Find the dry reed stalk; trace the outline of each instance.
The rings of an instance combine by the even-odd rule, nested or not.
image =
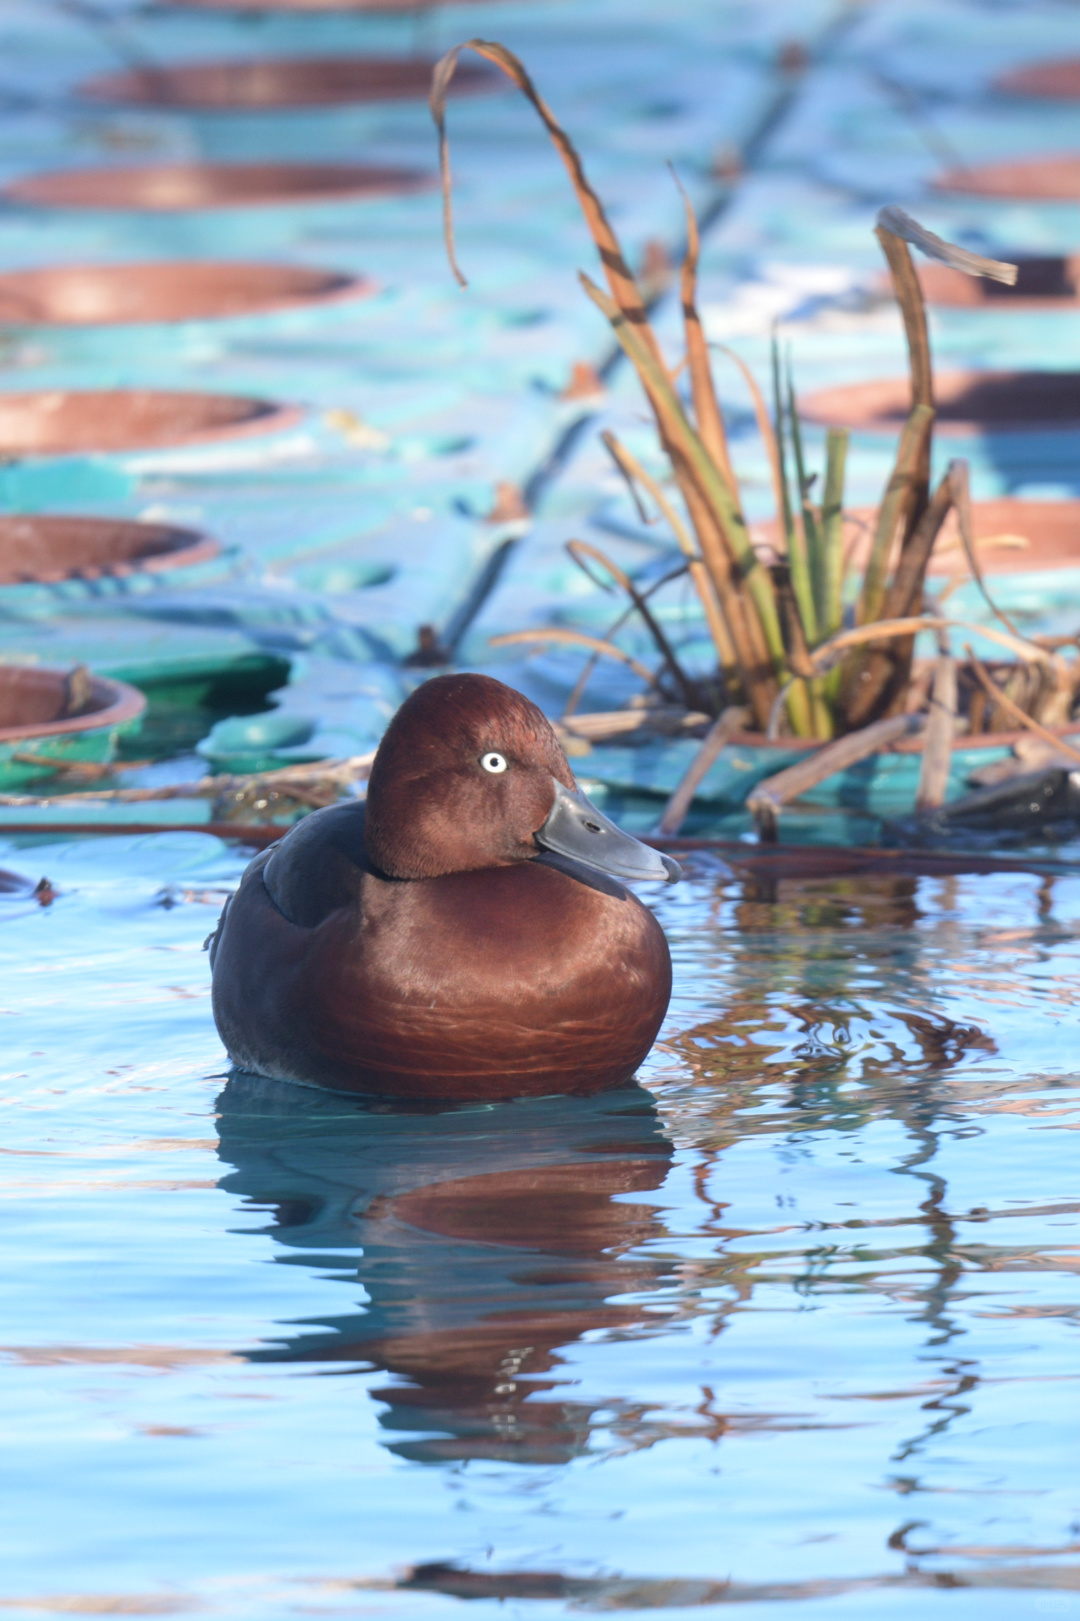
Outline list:
[[[712,578],[690,536],[689,532],[659,484],[609,430],[605,430],[600,436],[625,481],[643,522],[650,522],[637,492],[637,484],[641,484],[653,498],[672,531],[684,556],[716,648],[721,672],[727,685],[737,674],[737,660],[727,623],[722,614]]]
[[[195,781],[152,788],[107,789],[76,791],[54,796],[0,795],[0,805],[38,806],[92,802],[134,803],[193,798],[219,798],[226,793],[245,794],[261,790],[291,794],[320,796],[332,791],[336,794],[356,783],[366,780],[375,756],[374,750],[364,755],[273,769],[265,772],[211,775]]]
[[[879,212],[875,232],[886,258],[904,324],[909,353],[912,390],[912,409],[919,405],[934,409],[931,355],[924,299],[918,277],[906,238],[891,227],[893,217],[887,208]]]
[[[558,735],[590,743],[602,742],[638,732],[666,735],[680,735],[709,725],[710,718],[704,711],[691,711],[669,707],[657,708],[643,707],[635,709],[575,714],[553,723]]]
[[[954,503],[954,486],[948,472],[940,483],[900,558],[893,579],[886,593],[879,618],[886,620],[906,618],[921,600],[927,568],[940,531]],[[865,659],[857,668],[859,710],[870,712],[878,708],[892,709],[910,683],[914,636],[890,643],[869,644]]]
[[[658,836],[676,837],[680,831],[698,788],[728,742],[746,727],[751,718],[750,711],[744,706],[731,706],[726,708],[710,728],[692,762],[669,798],[655,830]]]
[[[1029,730],[1059,751],[1080,762],[1080,751],[1049,730],[1010,699],[997,685],[968,643],[965,648],[969,666],[982,687],[995,706],[999,706],[1015,723]]]
[[[888,619],[906,617],[922,599],[926,572],[939,535],[950,511],[957,501],[957,469],[966,464],[952,462],[937,488],[899,561],[893,580],[885,597],[881,618]]]
[[[686,345],[686,362],[690,373],[694,413],[704,445],[734,492],[738,488],[729,453],[725,428],[709,361],[707,342],[696,305],[697,275],[700,251],[700,238],[696,216],[690,200],[676,174],[675,179],[683,198],[687,230],[687,250],[682,269],[680,286]]]
[[[777,607],[771,584],[754,551],[723,452],[722,417],[709,411],[711,376],[706,383],[707,356],[696,312],[696,263],[692,256],[683,274],[684,318],[689,322],[688,345],[692,390],[704,415],[695,429],[684,411],[648,319],[644,300],[600,201],[588,181],[575,148],[537,92],[521,62],[502,46],[474,39],[451,50],[435,68],[430,105],[439,131],[447,247],[456,276],[463,282],[454,247],[449,158],[445,124],[446,91],[462,49],[471,48],[500,67],[525,94],[539,114],[565,164],[603,264],[611,296],[583,276],[584,289],[611,322],[616,337],[633,364],[652,407],[662,443],[671,462],[698,541],[699,551],[724,614],[742,681],[760,720],[767,713],[784,667],[785,653]]]
[[[844,568],[842,529],[843,513],[843,494],[849,434],[847,430],[830,429],[827,436],[825,481],[820,519],[821,553],[819,566],[815,568],[815,589],[818,593],[817,606],[819,628],[823,637],[834,634],[842,625],[843,607],[842,599]]]
[[[625,573],[599,548],[585,541],[573,540],[566,543],[566,550],[588,576],[596,582],[584,562],[583,558],[591,558],[605,568],[630,600],[651,634],[672,679],[687,709],[694,708],[699,700],[695,684],[691,682],[682,668],[666,636],[643,596]]]
[[[983,577],[974,538],[971,510],[969,474],[966,461],[958,460],[950,464],[960,541],[969,570],[986,604],[1007,630],[1018,636],[1022,635],[1010,618],[1005,614],[991,598]]]
[[[885,605],[890,592],[886,577],[891,556],[898,551],[898,574],[907,554],[915,548],[907,568],[909,590],[903,613],[919,599],[934,540],[927,549],[917,543],[921,521],[928,507],[934,412],[931,350],[922,290],[906,238],[906,225],[915,226],[902,211],[881,210],[875,232],[886,258],[907,339],[913,407],[900,439],[895,466],[879,511],[870,557],[866,566],[855,618],[860,625],[889,616]],[[848,725],[862,725],[890,706],[909,679],[913,644],[908,642],[866,652],[853,658],[841,689]]]
[[[535,107],[567,169],[603,266],[608,292],[582,274],[583,289],[608,320],[646,395],[687,516],[685,521],[659,485],[610,434],[604,438],[644,517],[638,489],[648,490],[673,531],[701,600],[728,693],[742,696],[756,724],[775,735],[784,710],[796,735],[826,739],[835,731],[860,733],[857,750],[878,733],[859,730],[906,717],[892,714],[901,705],[911,714],[913,639],[920,631],[967,627],[1003,644],[1019,661],[1009,680],[1028,708],[1044,706],[1056,715],[1075,698],[1076,681],[1068,667],[1022,637],[988,596],[971,538],[966,466],[955,461],[931,498],[929,481],[934,417],[932,362],[924,303],[909,244],[968,273],[1014,283],[1017,268],[976,255],[936,237],[895,206],[879,212],[876,233],[886,258],[906,333],[913,401],[877,518],[851,629],[843,629],[842,495],[847,435],[829,431],[822,506],[812,503],[790,365],[785,378],[774,343],[775,423],[770,420],[760,389],[739,358],[769,461],[785,556],[771,568],[758,556],[750,539],[696,299],[701,236],[684,188],[688,246],[680,277],[685,357],[670,367],[650,326],[645,298],[575,148],[517,58],[502,45],[475,39],[450,51],[434,70],[431,104],[439,133],[447,249],[455,275],[464,283],[454,248],[450,168],[445,118],[446,93],[462,49],[471,48],[501,68]],[[1005,633],[921,610],[928,567],[945,519],[955,504],[967,564]],[[557,628],[498,637],[495,642],[561,642],[619,659],[655,685],[655,676],[607,640]],[[638,588],[611,568],[660,650],[661,660],[685,698],[691,683]],[[940,654],[933,709],[955,719],[961,695],[956,662]],[[941,722],[941,750],[932,743],[922,801],[931,801],[953,733]],[[995,686],[993,721],[1015,699]],[[690,401],[683,403],[676,381],[687,370]],[[795,472],[794,500],[788,478],[787,435]]]
[[[769,460],[775,507],[786,542],[786,563],[770,570],[782,627],[788,665],[797,676],[804,677],[808,644],[818,640],[802,507],[795,512],[789,494],[784,450],[783,413],[777,344],[773,338],[772,357],[776,426],[772,424],[760,386],[743,360],[725,345],[716,347],[736,365],[750,394],[758,430]],[[796,731],[801,735],[832,736],[832,719],[813,687],[788,686],[785,700]],[[801,446],[796,452],[802,481]],[[791,429],[797,441],[798,429],[793,420]]]
[[[690,423],[662,361],[655,359],[614,303],[584,273],[579,277],[587,294],[608,318],[619,342],[634,365],[653,406],[662,443],[671,462],[731,630],[743,679],[756,712],[762,710],[770,699],[784,665],[784,647],[777,604],[768,576],[756,555],[738,502]]]
[[[1020,268],[1014,264],[995,260],[979,255],[948,242],[923,227],[897,205],[889,205],[879,210],[878,225],[896,236],[918,247],[927,255],[975,277],[981,277],[996,280],[1008,285],[1016,285]]]
[[[588,657],[564,707],[563,720],[572,715],[602,654],[593,652]],[[631,600],[608,628],[601,639],[605,643],[612,642],[618,632],[637,610]],[[641,595],[645,600],[662,586],[686,572],[687,565],[682,565],[652,582]]]
[[[655,675],[648,667],[609,641],[567,628],[553,627],[539,630],[529,630],[505,633],[490,639],[492,646],[503,646],[552,643],[581,646],[628,666],[651,688],[655,685]]]
[[[920,518],[926,503],[919,504],[923,486],[923,465],[929,449],[934,414],[932,408],[919,403],[914,408],[902,433],[894,469],[878,514],[874,536],[856,611],[856,622],[861,625],[871,624],[883,617],[889,561],[899,539],[901,556],[905,543],[918,523],[912,519],[917,509]],[[868,681],[866,660],[861,658],[853,662],[844,684],[843,703],[849,724],[856,726],[873,717],[873,710],[880,705],[882,684]]]
[[[848,649],[876,640],[952,628],[965,629],[992,641],[1005,648],[1026,664],[1049,665],[1055,655],[1033,642],[990,626],[979,625],[961,619],[931,614],[908,616],[894,620],[883,620],[870,625],[844,630],[812,651],[811,661],[819,673],[828,668],[837,657]]]
[[[965,628],[999,643],[1022,659],[1034,664],[1049,664],[1052,656],[1048,651],[1032,643],[986,626],[978,626],[969,622],[932,615],[913,615],[891,620],[880,620],[870,625],[841,631],[814,649],[809,661],[818,676],[840,667],[843,654],[853,648],[900,638],[909,640],[922,631],[938,631],[950,627]],[[767,735],[771,738],[778,736],[778,725],[785,693],[781,689],[771,713]],[[910,683],[904,705],[911,691]]]
[[[886,718],[836,740],[815,751],[805,759],[758,783],[747,797],[746,804],[753,815],[761,838],[768,842],[775,842],[779,813],[785,805],[827,779],[901,739],[920,730],[925,723],[923,714],[905,715]]]
[[[718,352],[730,359],[739,371],[750,395],[758,431],[768,457],[775,509],[790,548],[792,520],[783,460],[782,443],[774,428],[760,387],[746,363],[726,345],[717,345]]]
[[[877,616],[884,593],[883,572],[898,529],[901,555],[928,504],[934,410],[931,355],[923,293],[907,242],[884,223],[880,213],[875,233],[884,252],[904,325],[908,349],[912,397],[911,415],[900,444],[895,472],[882,506],[871,562],[867,567],[857,616],[861,624]]]
[[[951,766],[953,743],[956,731],[958,686],[956,662],[950,651],[947,637],[942,633],[939,638],[939,655],[935,669],[915,803],[916,814],[938,809],[944,803]]]
[[[792,513],[788,546],[793,585],[797,595],[806,641],[816,643],[824,633],[818,621],[817,601],[814,583],[814,561],[820,551],[817,516],[809,497],[811,482],[807,476],[802,437],[796,405],[790,355],[787,364],[787,412],[795,466],[797,507]],[[776,413],[778,424],[782,422],[783,403],[778,390]],[[778,355],[775,374],[779,384]]]
[[[458,265],[454,245],[451,178],[445,116],[447,92],[462,50],[471,49],[500,68],[519,88],[537,111],[564,163],[584,213],[591,234],[597,246],[613,297],[621,310],[642,329],[642,339],[658,362],[662,357],[648,321],[644,299],[601,202],[588,181],[578,153],[540,95],[519,58],[500,44],[475,38],[450,49],[434,67],[429,103],[438,130],[444,213],[444,233],[451,265],[460,286],[468,285]]]
[[[912,390],[912,410],[900,442],[895,469],[879,513],[870,559],[866,567],[857,615],[858,623],[905,616],[920,602],[931,553],[950,504],[967,501],[967,465],[954,462],[934,501],[928,498],[934,408],[932,366],[924,298],[908,244],[971,274],[1015,283],[1017,267],[972,254],[930,233],[899,208],[891,207],[879,211],[876,233],[887,261],[906,334]],[[913,641],[900,641],[887,648],[873,648],[852,660],[844,683],[847,724],[856,725],[895,705],[910,679]],[[899,553],[891,586],[885,578],[893,548]]]

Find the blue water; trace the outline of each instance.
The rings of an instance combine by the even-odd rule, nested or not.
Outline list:
[[[244,858],[208,836],[177,835],[4,847],[0,865],[54,886],[48,906],[21,890],[0,896],[5,1180],[0,1391],[4,1489],[0,1607],[15,1618],[45,1613],[428,1617],[458,1613],[536,1616],[738,1603],[747,1615],[991,1617],[1067,1614],[1080,1605],[1077,1322],[1080,1315],[1077,1008],[1080,879],[1031,875],[727,877],[704,855],[680,887],[651,895],[678,959],[676,999],[639,1084],[607,1097],[412,1114],[227,1073],[210,1015],[205,938]]]

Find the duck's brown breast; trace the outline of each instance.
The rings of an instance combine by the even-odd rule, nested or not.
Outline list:
[[[671,973],[667,942],[657,922],[634,896],[607,882],[599,889],[538,861],[405,883],[362,872],[355,902],[331,912],[312,928],[292,923],[270,898],[260,860],[250,868],[220,930],[214,965],[214,1015],[233,1060],[243,1067],[341,1089],[398,1097],[482,1099],[596,1090],[623,1083],[636,1070],[654,1040],[670,997]]]

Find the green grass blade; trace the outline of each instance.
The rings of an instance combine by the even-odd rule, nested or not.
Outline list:
[[[786,367],[786,387],[788,418],[797,483],[797,500],[791,526],[789,549],[792,582],[806,639],[810,645],[816,643],[820,635],[814,585],[820,566],[817,526],[808,494],[809,489],[801,433],[796,408],[790,357]]]
[[[820,567],[815,573],[819,627],[820,634],[827,637],[836,633],[842,625],[844,572],[843,501],[849,433],[846,429],[830,428],[827,435],[825,480],[822,504],[820,534]]]

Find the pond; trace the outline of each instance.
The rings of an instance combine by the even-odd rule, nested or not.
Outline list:
[[[5,1496],[0,1610],[17,1618],[53,1613],[251,1617],[510,1615],[738,1607],[745,1616],[999,1618],[1080,1612],[1080,1274],[1079,878],[1062,873],[729,873],[708,853],[690,857],[685,883],[647,897],[665,921],[677,959],[677,993],[661,1040],[636,1085],[603,1097],[412,1113],[226,1073],[210,1014],[204,940],[244,855],[207,836],[181,834],[4,846],[0,864],[51,886],[0,895],[5,1195],[0,1391]]]

